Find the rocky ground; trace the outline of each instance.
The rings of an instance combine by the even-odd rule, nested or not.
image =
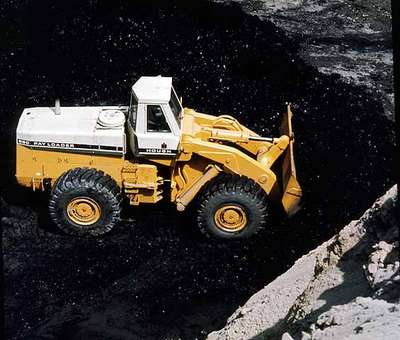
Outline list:
[[[341,40],[321,39],[324,29],[313,23],[318,17],[311,14],[306,39],[294,31],[301,23],[282,25],[286,16],[261,2],[248,2],[224,4],[205,1],[89,1],[25,1],[0,2],[0,72],[1,222],[5,268],[7,337],[15,339],[79,339],[83,337],[115,339],[200,339],[224,325],[228,317],[253,294],[291,267],[295,260],[331,237],[350,221],[364,212],[376,198],[393,185],[394,178],[391,168],[394,150],[394,124],[388,117],[390,106],[381,94],[372,90],[380,84],[389,84],[391,74],[384,75],[387,66],[377,61],[375,67],[367,57],[363,66],[368,72],[364,82],[361,72],[352,78],[335,71],[351,62],[342,52]],[[13,179],[14,170],[15,128],[23,107],[53,105],[56,95],[66,105],[127,104],[130,86],[139,75],[174,75],[175,84],[186,105],[203,112],[232,114],[246,125],[264,135],[275,135],[285,101],[294,102],[297,170],[304,192],[304,208],[291,220],[277,220],[260,236],[244,243],[211,242],[202,238],[188,216],[177,217],[176,210],[167,203],[127,213],[121,226],[116,232],[101,239],[76,239],[59,234],[45,218],[46,198],[21,190]],[[334,16],[336,9],[341,16],[354,17],[354,32],[359,32],[359,17],[350,6],[329,7],[330,2],[321,2],[334,30]],[[387,52],[387,48],[353,43],[349,44],[355,66],[367,49]],[[370,20],[377,23],[382,11],[383,41],[387,41],[387,16],[379,4]],[[308,2],[290,1],[291,6],[303,5],[290,12],[293,17],[297,11],[304,21],[307,17]],[[340,53],[311,60],[312,47],[330,51],[337,49]],[[375,73],[383,78],[376,80],[368,75]],[[286,5],[281,0],[270,5]]]
[[[285,273],[277,278],[253,296],[229,318],[225,327],[221,330],[210,334],[208,340],[226,339],[327,339],[398,339],[400,332],[400,276],[398,198],[396,187],[393,187],[357,220],[353,221],[341,230],[337,235],[302,257]]]
[[[256,15],[264,20],[269,20],[299,42],[301,47],[300,54],[306,61],[317,67],[320,72],[328,74],[338,74],[345,82],[366,86],[373,96],[379,97],[384,103],[385,113],[390,119],[394,119],[393,73],[392,69],[393,61],[391,25],[391,0],[378,1],[368,0],[269,0],[218,0],[222,2],[237,2],[249,13]]]

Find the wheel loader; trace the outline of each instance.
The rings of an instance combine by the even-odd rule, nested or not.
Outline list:
[[[54,107],[37,107],[24,109],[18,123],[16,141],[16,178],[19,184],[49,193],[49,215],[56,225],[67,234],[82,236],[99,236],[112,230],[119,223],[123,200],[136,209],[145,204],[155,204],[166,196],[180,212],[191,206],[196,213],[197,225],[206,236],[228,239],[248,238],[267,225],[272,206],[279,206],[290,217],[299,210],[302,193],[296,174],[293,150],[292,113],[289,105],[283,116],[280,137],[262,137],[241,124],[234,118],[228,115],[215,116],[197,112],[189,108],[184,108],[173,87],[171,77],[150,77],[142,76],[132,87],[129,106],[61,107],[57,99]]]

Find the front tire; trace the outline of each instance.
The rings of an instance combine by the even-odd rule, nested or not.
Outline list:
[[[267,203],[266,196],[262,189],[253,181],[245,177],[223,174],[209,184],[200,198],[198,209],[197,221],[201,232],[210,237],[216,237],[226,239],[241,239],[248,238],[256,233],[265,226],[267,215]]]
[[[49,203],[49,214],[54,223],[64,232],[71,235],[80,236],[97,236],[102,235],[112,230],[115,225],[119,222],[120,218],[122,197],[118,185],[109,175],[105,175],[102,171],[86,168],[78,168],[67,171],[56,182],[52,190]]]

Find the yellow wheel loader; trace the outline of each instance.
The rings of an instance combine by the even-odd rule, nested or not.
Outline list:
[[[276,202],[283,207],[288,216],[292,216],[299,208],[302,192],[296,177],[293,149],[294,140],[291,123],[290,105],[283,117],[280,138],[262,137],[242,125],[234,118],[228,115],[214,116],[197,112],[188,108],[183,108],[172,85],[172,77],[153,77],[142,77],[133,85],[129,106],[73,107],[61,107],[57,100],[55,107],[38,107],[24,109],[17,126],[16,177],[19,183],[32,189],[49,192],[49,214],[56,225],[66,233],[80,236],[105,234],[119,222],[122,202],[125,198],[131,206],[158,203],[166,192],[169,200],[175,204],[178,211],[183,211],[190,204],[196,204],[197,220],[200,230],[207,235],[228,239],[247,238],[266,226],[271,202]]]

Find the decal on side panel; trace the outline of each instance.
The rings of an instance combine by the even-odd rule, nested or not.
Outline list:
[[[173,155],[177,154],[177,150],[170,149],[154,148],[140,148],[139,151],[139,153],[144,154],[152,154],[169,155]]]
[[[74,150],[76,149],[81,150],[94,151],[98,150],[105,151],[123,153],[123,147],[112,146],[102,145],[93,145],[85,144],[67,143],[49,142],[37,141],[31,141],[20,139],[18,139],[17,142],[19,144],[34,148],[59,149]]]

